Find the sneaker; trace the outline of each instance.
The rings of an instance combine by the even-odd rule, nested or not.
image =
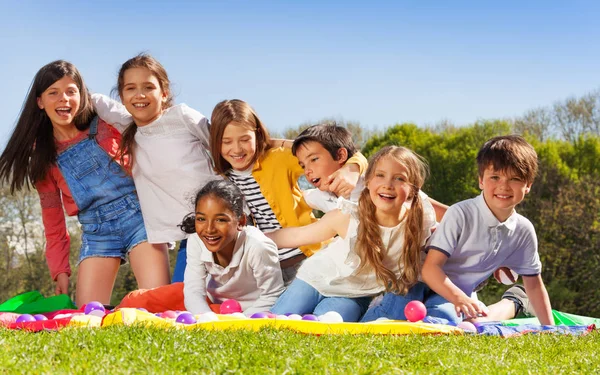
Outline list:
[[[521,308],[515,314],[515,318],[520,312],[527,316],[535,316],[534,311],[530,303],[524,288],[522,285],[515,285],[510,288],[502,295],[502,299],[506,299],[519,303]]]

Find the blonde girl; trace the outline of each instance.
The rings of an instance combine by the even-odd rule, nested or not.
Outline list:
[[[244,101],[235,99],[222,101],[215,106],[211,117],[210,142],[212,155],[216,172],[224,175],[238,186],[244,194],[251,217],[258,228],[267,233],[283,227],[307,225],[315,221],[312,210],[303,199],[297,180],[303,175],[303,171],[290,149],[292,141],[276,141],[280,147],[272,147],[272,141],[266,128],[250,105]],[[294,277],[301,262],[320,248],[322,240],[303,243],[302,247],[294,246],[279,248],[279,257],[284,281],[287,285]],[[360,155],[350,159],[344,169],[357,171],[356,181],[360,172],[360,166],[365,167],[367,161]],[[287,142],[290,147],[284,147]]]
[[[318,221],[308,226],[282,229],[267,235],[280,247],[291,247],[324,240],[339,235],[334,241],[305,262],[299,270],[297,277],[275,304],[271,311],[277,314],[293,313],[300,314],[312,313],[320,315],[330,311],[337,311],[347,323],[358,321],[367,308],[372,297],[384,291],[404,293],[418,281],[421,262],[421,249],[435,222],[435,214],[429,202],[421,200],[418,194],[426,176],[426,165],[420,157],[408,149],[389,145],[376,153],[370,162],[365,177],[366,187],[362,192],[357,205],[343,199],[338,200],[340,208],[329,212]]]

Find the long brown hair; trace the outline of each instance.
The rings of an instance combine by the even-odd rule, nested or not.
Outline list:
[[[385,286],[386,290],[404,294],[418,281],[421,264],[421,248],[424,240],[423,225],[423,208],[418,194],[427,176],[427,164],[422,158],[412,151],[406,148],[397,146],[387,146],[378,151],[371,159],[365,177],[366,184],[373,178],[378,162],[384,158],[392,158],[406,167],[408,174],[408,182],[411,186],[411,206],[402,220],[407,220],[404,229],[404,242],[398,267],[403,271],[398,279],[393,271],[384,266],[383,261],[385,250],[381,235],[381,231],[376,218],[376,208],[371,199],[368,188],[364,189],[360,196],[358,205],[360,221],[358,228],[358,235],[355,249],[361,260],[359,272],[366,269],[373,269],[379,282]]]
[[[135,68],[147,68],[157,79],[161,89],[166,94],[166,99],[162,104],[163,110],[172,106],[174,101],[167,72],[160,62],[150,55],[145,53],[141,53],[123,63],[118,74],[118,80],[116,90],[122,99],[123,88],[125,84],[124,79],[124,75],[127,70]],[[133,122],[122,132],[122,139],[120,147],[116,157],[121,158],[121,165],[126,165],[125,159],[129,158],[131,167],[133,164],[133,150],[135,146],[134,138],[137,131],[137,125]]]
[[[242,126],[255,132],[256,138],[256,152],[251,162],[252,166],[270,147],[270,137],[268,131],[261,121],[252,107],[247,103],[239,99],[223,100],[214,107],[211,117],[210,138],[210,144],[211,154],[214,161],[215,169],[217,173],[222,174],[231,168],[230,163],[225,160],[221,154],[222,139],[225,128],[231,123]]]
[[[73,79],[78,88],[80,95],[80,105],[73,121],[76,128],[81,131],[89,128],[90,123],[95,114],[89,92],[78,69],[72,64],[63,60],[57,60],[42,67],[35,76],[23,105],[18,119],[12,134],[0,158],[0,183],[9,182],[11,194],[22,189],[24,185],[29,188],[31,184],[44,179],[51,165],[56,162],[57,154],[52,124],[44,109],[38,107],[37,99],[55,82],[67,76]]]

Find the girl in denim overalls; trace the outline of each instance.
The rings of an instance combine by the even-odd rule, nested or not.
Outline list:
[[[82,230],[81,246],[76,291],[76,302],[78,306],[94,300],[108,305],[119,266],[125,261],[127,253],[140,288],[152,288],[169,283],[168,258],[165,245],[149,245],[133,181],[126,172],[127,160],[121,166],[115,158],[121,138],[117,130],[95,115],[89,94],[77,69],[70,63],[60,60],[42,67],[36,75],[15,128],[6,148],[0,157],[0,180],[10,183],[11,193],[33,183],[40,197],[46,240],[46,256],[51,275],[56,282],[56,294],[68,293],[70,270],[69,261],[70,241],[63,212],[63,206],[69,216],[77,214]]]

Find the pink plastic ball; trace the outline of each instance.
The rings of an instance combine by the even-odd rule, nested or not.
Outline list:
[[[163,318],[176,319],[178,315],[175,311],[169,310],[165,311],[161,314],[162,319]]]
[[[220,314],[230,314],[238,312],[242,312],[242,308],[239,302],[233,299],[228,299],[224,301],[223,301],[220,306]]]
[[[103,305],[99,302],[95,301],[91,301],[85,305],[84,312],[85,314],[89,314],[93,311],[99,311],[103,313],[105,312],[105,309]]]
[[[16,319],[16,323],[20,323],[31,322],[36,321],[36,320],[33,315],[27,314],[22,314]]]
[[[465,331],[476,333],[478,332],[476,326],[472,323],[468,321],[461,321],[457,326],[457,327],[462,329]]]
[[[427,314],[427,310],[425,306],[422,302],[416,300],[412,300],[405,306],[404,313],[407,320],[411,322],[415,322],[420,321],[425,318],[426,314]]]

